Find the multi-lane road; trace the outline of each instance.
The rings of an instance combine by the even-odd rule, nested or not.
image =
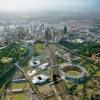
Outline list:
[[[51,77],[54,82],[54,89],[56,96],[58,100],[68,100],[68,99],[67,96],[68,98],[66,91],[66,86],[64,80],[61,79],[59,68],[59,62],[58,58],[55,54],[56,47],[55,49],[54,46],[53,46],[49,44],[46,46],[46,47],[48,51],[50,57],[51,63],[53,67],[51,69]]]

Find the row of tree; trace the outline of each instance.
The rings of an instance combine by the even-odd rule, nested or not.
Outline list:
[[[65,39],[61,39],[59,42],[60,44],[68,48],[76,51],[76,53],[82,54],[87,56],[91,56],[93,53],[97,53],[100,52],[100,43],[98,43],[91,41],[86,41],[82,43],[74,43],[70,42]]]

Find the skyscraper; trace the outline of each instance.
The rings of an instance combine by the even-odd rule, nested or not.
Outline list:
[[[64,26],[64,34],[67,34],[67,26]]]

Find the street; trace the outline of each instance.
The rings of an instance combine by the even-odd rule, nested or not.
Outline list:
[[[59,100],[67,100],[67,94],[65,94],[66,88],[65,83],[64,85],[64,80],[59,81],[61,78],[60,74],[59,69],[59,63],[58,58],[55,54],[55,50],[57,50],[52,46],[48,44],[47,47],[48,52],[49,52],[51,63],[53,67],[51,69],[51,76],[54,82],[54,90],[56,95],[58,99]],[[59,95],[59,94],[63,93],[65,93],[63,95]],[[56,66],[54,65],[58,65],[58,66]],[[57,81],[58,79],[58,83]]]

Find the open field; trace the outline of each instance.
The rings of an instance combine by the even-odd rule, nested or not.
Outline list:
[[[42,43],[36,43],[35,48],[37,53],[40,54],[44,52],[45,48],[44,49],[44,44]]]
[[[28,87],[28,84],[26,83],[13,83],[12,85],[12,89],[20,89],[20,88],[24,89]]]
[[[99,76],[100,78],[100,72],[99,70],[96,74],[96,76]]]
[[[10,98],[11,97],[12,99],[13,100],[28,100],[28,96],[27,96],[23,93],[17,93],[19,94],[14,94],[11,96],[13,97],[9,96],[7,97]],[[8,98],[7,100],[9,100]]]
[[[66,74],[72,76],[76,77],[80,75],[80,72],[76,71],[74,71],[70,70],[66,72]]]

